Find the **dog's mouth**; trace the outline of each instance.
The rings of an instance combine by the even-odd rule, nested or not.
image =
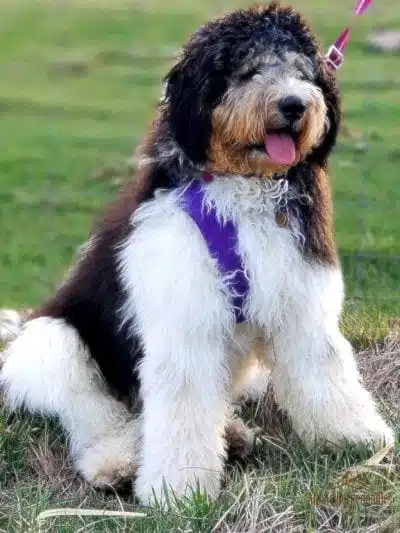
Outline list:
[[[290,129],[281,129],[266,133],[263,144],[257,143],[249,145],[249,150],[255,150],[267,155],[270,160],[275,164],[279,165],[290,166],[298,162],[300,158],[300,154],[298,148],[298,135]]]

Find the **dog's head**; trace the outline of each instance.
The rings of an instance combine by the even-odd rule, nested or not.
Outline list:
[[[292,8],[282,7],[275,3],[268,6],[240,10],[202,26],[188,42],[179,61],[167,76],[164,107],[170,131],[178,144],[192,162],[217,173],[270,176],[288,169],[304,159],[323,166],[336,139],[339,117],[339,99],[334,76],[327,66],[316,39],[302,18]]]

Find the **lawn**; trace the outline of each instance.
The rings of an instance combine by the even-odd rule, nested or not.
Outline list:
[[[0,233],[3,243],[0,258],[0,307],[23,308],[33,306],[50,294],[70,263],[77,247],[85,240],[93,219],[107,201],[114,198],[120,182],[130,173],[130,157],[152,118],[163,78],[183,42],[198,25],[216,13],[244,3],[240,1],[129,0],[0,0],[0,144]],[[332,164],[337,236],[347,284],[348,310],[343,324],[352,339],[364,348],[382,342],[400,313],[400,239],[398,170],[400,162],[400,81],[399,56],[369,52],[365,39],[369,31],[382,27],[400,27],[400,7],[387,0],[377,0],[370,13],[361,19],[354,34],[344,68],[340,73],[345,123]],[[42,529],[48,531],[153,531],[230,531],[225,524],[239,524],[234,531],[278,531],[279,524],[291,524],[289,531],[314,531],[324,523],[347,531],[368,526],[399,509],[400,486],[394,470],[376,469],[375,475],[361,479],[363,499],[340,506],[337,501],[331,504],[327,494],[348,466],[366,459],[359,451],[347,450],[339,456],[307,453],[293,437],[287,437],[283,446],[279,440],[263,441],[244,473],[232,469],[223,497],[216,504],[208,504],[200,498],[182,504],[178,511],[166,514],[150,509],[147,518],[124,523],[114,520],[88,525],[96,519],[49,521]],[[38,420],[19,417],[10,419],[6,413],[0,418],[0,531],[35,531],[37,512],[60,505],[133,509],[130,499],[96,493],[71,476],[61,437],[53,427]],[[327,49],[349,20],[354,0],[293,0],[311,20]],[[383,493],[390,504],[376,505],[365,501],[365,494]],[[379,348],[382,353],[394,352],[393,343]],[[257,529],[251,529],[251,520],[266,522]],[[251,409],[250,418],[260,424],[260,416]]]

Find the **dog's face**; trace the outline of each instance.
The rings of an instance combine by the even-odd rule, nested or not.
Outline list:
[[[221,101],[213,111],[212,118],[212,132],[209,153],[210,159],[214,169],[219,172],[244,174],[270,175],[295,165],[321,142],[327,125],[326,106],[322,93],[314,83],[314,71],[312,63],[305,55],[291,50],[286,50],[279,54],[274,49],[256,55],[252,60],[248,59],[234,72],[226,92]]]
[[[294,10],[273,4],[268,7],[254,7],[244,11],[238,11],[210,23],[200,29],[188,43],[179,62],[167,77],[166,106],[170,129],[179,145],[193,162],[217,173],[263,176],[268,177],[292,167],[305,158],[314,158],[317,163],[323,164],[336,138],[339,115],[338,94],[332,74],[327,67],[314,37],[299,15]]]

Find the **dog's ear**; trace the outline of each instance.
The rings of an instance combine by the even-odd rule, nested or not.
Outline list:
[[[211,115],[209,109],[204,105],[203,98],[204,89],[199,78],[200,65],[196,66],[188,56],[184,56],[173,68],[167,77],[166,98],[169,128],[178,144],[193,163],[200,164],[205,162],[211,131]],[[205,85],[207,80],[202,80]]]
[[[169,128],[178,144],[193,163],[200,164],[206,162],[212,127],[212,109],[219,95],[221,95],[225,87],[220,87],[222,81],[216,72],[213,62],[212,54],[207,54],[204,50],[197,54],[195,50],[186,51],[180,60],[172,69],[166,79],[166,101],[168,122]]]
[[[310,163],[315,163],[321,167],[326,168],[327,160],[332,150],[335,145],[340,125],[341,115],[340,95],[336,79],[336,74],[327,64],[324,57],[321,57],[316,78],[316,83],[320,88],[323,94],[327,108],[327,113],[326,130],[322,142],[310,155],[308,159]]]

